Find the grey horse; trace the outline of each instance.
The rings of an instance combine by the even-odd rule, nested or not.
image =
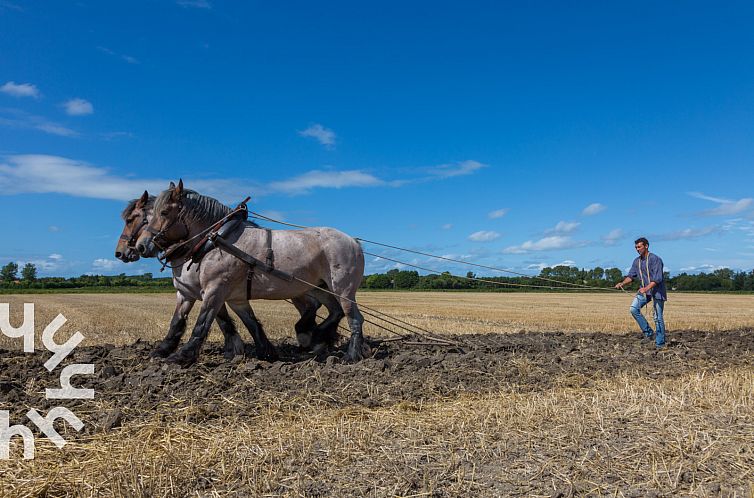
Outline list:
[[[339,322],[344,315],[348,318],[351,334],[346,357],[347,361],[358,361],[368,354],[362,331],[363,319],[355,300],[355,295],[363,277],[364,261],[362,249],[356,240],[333,228],[311,228],[294,231],[261,229],[247,222],[226,236],[227,242],[259,261],[264,261],[269,247],[273,247],[276,274],[258,268],[253,273],[250,298],[255,299],[298,299],[310,293],[328,308],[330,315],[322,327],[329,326],[328,321]],[[198,236],[229,214],[232,210],[215,199],[184,188],[180,180],[178,185],[173,184],[156,198],[154,205],[154,216],[134,245],[143,257],[156,257],[160,251]],[[170,360],[186,366],[196,361],[212,322],[225,302],[236,312],[248,306],[247,289],[248,264],[224,250],[213,250],[206,254],[200,264],[198,274],[203,302],[192,336],[183,348],[171,355]],[[288,275],[291,279],[281,278],[280,274]]]
[[[184,260],[183,264],[175,264],[172,270],[174,287],[176,288],[176,307],[166,336],[151,355],[155,357],[166,357],[176,350],[185,331],[188,316],[196,301],[202,299],[198,273],[188,269],[189,263]],[[152,218],[155,196],[150,196],[146,190],[142,196],[129,202],[121,215],[125,224],[115,251],[115,257],[126,263],[136,261],[141,257],[135,247],[136,241]],[[334,342],[337,336],[337,325],[324,329],[316,324],[316,313],[321,304],[310,294],[292,301],[301,314],[301,318],[295,325],[298,342],[304,347],[314,346],[315,352]],[[274,360],[276,356],[260,325],[247,301],[245,307],[242,303],[236,312],[247,327],[255,342],[257,355],[260,359]],[[225,338],[224,355],[228,360],[244,353],[244,346],[224,303],[220,308],[215,319]]]

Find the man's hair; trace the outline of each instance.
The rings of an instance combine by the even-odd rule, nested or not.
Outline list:
[[[647,247],[649,247],[649,242],[645,237],[641,237],[636,240],[635,240],[634,244],[642,243]]]

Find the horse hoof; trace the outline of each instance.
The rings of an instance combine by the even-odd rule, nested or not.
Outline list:
[[[363,360],[371,355],[371,348],[360,337],[356,338],[353,337],[349,343],[345,360],[349,363],[354,363]]]
[[[270,348],[268,349],[262,349],[257,351],[257,358],[262,361],[273,362],[278,360],[278,355],[274,348]]]
[[[305,333],[297,333],[296,338],[297,336],[297,341],[301,347],[305,348],[309,348],[311,346],[312,340],[312,334],[309,332]]]
[[[197,360],[179,352],[170,355],[167,359],[168,362],[177,364],[185,369],[193,364]]]
[[[165,358],[171,353],[168,351],[164,350],[160,348],[156,349],[150,353],[150,357],[153,358],[158,358],[160,359]]]
[[[328,349],[328,345],[325,343],[318,343],[313,346],[311,350],[315,355],[319,355],[326,352]]]

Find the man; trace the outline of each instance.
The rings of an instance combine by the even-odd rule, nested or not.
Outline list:
[[[630,311],[642,331],[645,340],[651,340],[654,334],[656,348],[665,348],[665,327],[663,315],[664,307],[667,297],[663,274],[664,268],[662,259],[658,256],[649,252],[649,243],[646,238],[642,237],[635,241],[635,248],[639,256],[634,260],[630,270],[625,278],[614,286],[618,289],[638,278],[641,282],[641,286],[631,305]],[[654,313],[656,329],[654,333],[647,321],[642,315],[641,308],[651,301],[654,303]]]

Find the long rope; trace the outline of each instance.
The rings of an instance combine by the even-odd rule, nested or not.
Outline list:
[[[455,344],[444,339],[432,336],[432,333],[428,330],[416,325],[385,313],[370,307],[363,304],[359,304],[354,300],[339,294],[295,276],[292,276],[293,279],[299,282],[321,291],[332,295],[336,297],[347,301],[355,305],[359,308],[363,308],[370,311],[389,323],[391,322],[382,317],[387,317],[399,323],[412,327],[420,332],[413,331],[404,327],[397,325],[401,328],[426,339],[452,345]]]
[[[529,284],[524,284],[508,282],[502,282],[483,279],[476,277],[472,277],[456,275],[450,275],[455,278],[492,284],[496,285],[535,288],[540,288],[552,290],[556,289],[563,290],[567,290],[582,291],[582,289],[570,287],[563,287],[545,286]],[[364,251],[364,254],[377,257],[403,265],[415,268],[437,275],[442,275],[442,272],[399,260],[376,254]]]
[[[511,270],[494,267],[455,259],[414,250],[391,245],[361,238],[356,238],[356,240],[394,249],[407,252],[452,262],[491,270],[500,272],[513,274],[519,276],[552,282],[582,288],[600,290],[615,290],[613,289],[593,286],[558,280],[545,277],[529,275]]]
[[[553,279],[547,277],[535,276],[529,275],[511,270],[473,263],[437,255],[378,242],[358,237],[355,237],[355,240],[407,252],[447,261],[491,270],[529,278],[552,282],[568,286],[604,291],[610,291],[615,289],[587,285]],[[254,217],[263,219],[271,222],[302,229],[310,228],[305,226],[280,221],[260,214],[255,212],[250,212]],[[386,259],[390,259],[382,256],[377,256]]]
[[[376,322],[369,320],[365,318],[364,322],[368,323],[376,327],[396,335],[400,340],[407,337]],[[350,334],[350,329],[344,326],[339,323],[338,328],[342,331]],[[318,313],[315,313],[319,319],[324,321],[327,317],[322,316]],[[293,304],[293,301],[289,299],[285,299],[286,302]]]

